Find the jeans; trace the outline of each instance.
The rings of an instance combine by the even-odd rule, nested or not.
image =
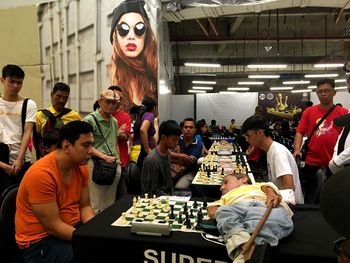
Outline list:
[[[239,201],[236,203],[219,207],[216,213],[217,226],[225,241],[231,236],[242,231],[252,233],[265,212],[267,208],[264,200],[247,199]],[[291,218],[286,209],[281,206],[274,207],[257,237],[255,243],[259,245],[263,244],[267,242],[272,246],[276,246],[278,244],[278,240],[289,235],[293,229],[293,223]]]
[[[35,243],[31,244],[29,248],[23,250],[23,255],[25,263],[69,263],[73,262],[73,250],[72,245],[70,242],[59,239],[52,236],[48,236]]]

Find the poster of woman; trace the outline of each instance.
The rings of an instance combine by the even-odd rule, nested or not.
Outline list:
[[[157,42],[151,27],[149,18],[145,9],[145,2],[141,0],[125,0],[118,5],[114,10],[112,16],[110,39],[113,48],[112,57],[109,69],[111,84],[119,86],[123,90],[125,99],[122,103],[126,112],[134,105],[140,105],[145,95],[157,102],[158,95],[157,82],[158,69],[157,46]]]

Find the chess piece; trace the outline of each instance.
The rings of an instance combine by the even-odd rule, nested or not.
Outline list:
[[[148,202],[148,193],[145,193],[144,197],[145,195],[145,202]]]
[[[183,222],[182,216],[182,212],[180,210],[179,214],[178,223],[182,224]]]
[[[174,210],[174,205],[170,205],[171,211],[170,217],[168,218],[172,219],[175,219]]]
[[[207,206],[207,199],[205,199],[203,205],[203,206],[206,210]]]
[[[189,217],[192,218],[194,218],[193,211],[193,209],[190,209],[190,213]]]
[[[191,222],[189,218],[187,216],[186,223],[186,227],[187,229],[191,229]]]
[[[137,200],[135,196],[134,195],[133,202],[133,207],[135,207],[137,202]]]
[[[123,212],[122,215],[121,223],[124,224],[128,223],[127,222],[126,217],[126,212]]]
[[[198,207],[198,204],[196,200],[195,200],[193,204],[193,207],[196,208]]]
[[[152,209],[151,207],[149,214],[149,216],[148,217],[153,220],[155,218],[154,213],[153,207]]]

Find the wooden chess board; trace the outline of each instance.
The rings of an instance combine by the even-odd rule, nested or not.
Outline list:
[[[111,225],[113,226],[126,227],[130,227],[133,221],[142,222],[147,222],[151,223],[160,224],[168,223],[171,227],[172,231],[193,232],[203,232],[203,231],[196,229],[198,214],[201,212],[203,216],[203,220],[209,219],[206,209],[203,202],[197,202],[197,207],[194,201],[174,201],[170,200],[168,201],[169,207],[174,206],[173,210],[174,218],[171,218],[171,210],[164,209],[167,207],[167,201],[163,198],[158,198],[154,199],[152,206],[150,203],[152,198],[140,198],[135,207],[133,206],[125,212],[125,217],[121,216]],[[184,209],[186,205],[189,218],[190,224],[187,225],[186,220]],[[151,215],[151,206],[153,209],[153,215]],[[182,219],[182,224],[180,218],[180,214]]]

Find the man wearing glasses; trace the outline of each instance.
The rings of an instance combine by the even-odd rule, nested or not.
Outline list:
[[[302,204],[304,203],[299,177],[298,168],[294,158],[288,149],[283,145],[272,140],[268,122],[263,116],[255,116],[253,115],[244,122],[242,126],[242,131],[248,143],[253,146],[261,149],[267,153],[267,167],[269,180],[277,186],[279,190],[285,190],[290,189],[294,191],[294,197],[295,201],[290,200],[291,203]]]
[[[333,119],[348,113],[348,110],[338,106],[333,108],[334,104],[333,99],[336,93],[335,86],[335,81],[332,79],[322,79],[317,82],[317,88],[316,92],[320,102],[320,104],[309,107],[303,112],[301,119],[297,128],[294,143],[293,157],[301,156],[301,148],[304,136],[309,137],[315,126],[330,109],[332,110],[311,136],[308,146],[305,162],[305,167],[303,171],[305,183],[305,203],[319,203],[319,179],[316,173],[323,167],[327,167],[327,176],[331,174],[328,168],[328,164],[332,157],[335,145],[338,137],[343,128],[333,125]]]

